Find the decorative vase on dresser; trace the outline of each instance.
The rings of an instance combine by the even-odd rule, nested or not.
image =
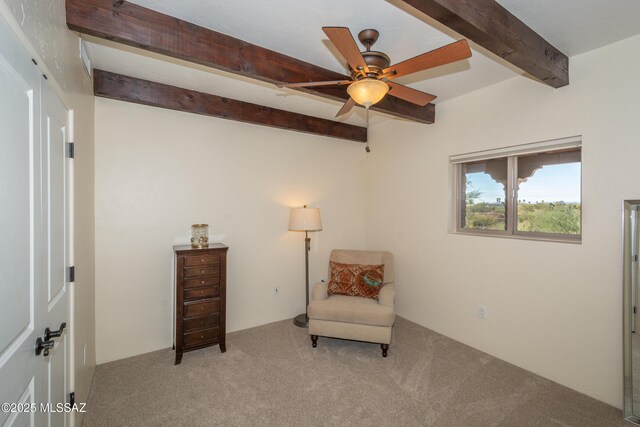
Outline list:
[[[176,264],[175,277],[176,294],[175,299],[176,305],[175,310],[175,364],[180,364],[184,352],[195,350],[219,344],[222,354],[226,351],[225,343],[226,315],[226,259],[228,247],[218,243],[213,243],[205,248],[195,248],[189,245],[179,246],[174,246]]]

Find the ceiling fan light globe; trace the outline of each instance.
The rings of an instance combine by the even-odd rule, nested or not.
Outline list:
[[[348,93],[355,102],[367,108],[377,103],[382,100],[389,90],[389,86],[385,83],[379,80],[372,78],[364,78],[353,83],[348,86],[347,91]]]

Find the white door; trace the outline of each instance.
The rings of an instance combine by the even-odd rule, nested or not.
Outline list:
[[[38,250],[42,233],[40,219],[41,204],[40,167],[40,73],[23,51],[4,25],[0,25],[0,161],[0,394],[0,403],[36,403],[35,386],[39,362],[34,353],[34,343],[41,332],[40,315],[37,311],[39,287],[35,284],[42,281],[43,272]],[[0,425],[34,425],[36,413],[7,412],[5,406],[0,413]]]
[[[66,425],[68,416],[63,413],[43,412],[40,404],[65,402],[67,391],[68,349],[66,332],[53,339],[55,346],[36,355],[36,340],[43,337],[45,328],[58,329],[62,322],[68,322],[68,284],[65,277],[65,259],[67,251],[66,202],[66,161],[64,157],[64,146],[67,130],[66,111],[47,86],[39,71],[0,17],[0,403],[4,404],[0,411],[0,425],[7,426]]]
[[[68,112],[45,80],[41,86],[42,184],[42,198],[43,204],[42,221],[45,269],[43,304],[45,318],[43,327],[49,328],[52,336],[48,339],[56,344],[50,351],[49,357],[43,357],[44,365],[44,380],[39,383],[45,387],[40,395],[41,401],[54,404],[67,402],[68,391],[67,378],[68,359],[70,351],[67,330],[69,319],[68,247],[67,206],[67,158],[66,151],[68,136]],[[66,426],[69,412],[57,411],[43,412],[48,420],[47,426]]]

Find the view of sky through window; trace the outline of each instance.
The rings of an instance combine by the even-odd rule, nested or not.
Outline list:
[[[536,171],[533,176],[519,186],[518,198],[521,202],[528,203],[536,203],[562,201],[568,203],[579,203],[581,199],[580,194],[580,189],[581,163],[567,163],[556,165],[548,165]]]
[[[567,203],[580,203],[580,192],[580,163],[566,163],[557,165],[548,165],[538,170],[525,182],[521,184],[518,193],[518,199],[527,203],[537,203],[559,201],[563,201]],[[504,203],[505,192],[504,186],[493,179],[488,173],[471,173],[466,175],[471,182],[472,189],[479,192],[478,201],[489,203],[496,203],[498,199]]]

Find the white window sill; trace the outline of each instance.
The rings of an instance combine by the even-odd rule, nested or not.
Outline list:
[[[578,244],[582,244],[582,236],[570,237],[545,236],[541,235],[515,234],[495,232],[478,230],[474,231],[455,230],[453,231],[449,231],[449,234],[472,236],[479,237],[488,237],[523,240],[561,243]]]

